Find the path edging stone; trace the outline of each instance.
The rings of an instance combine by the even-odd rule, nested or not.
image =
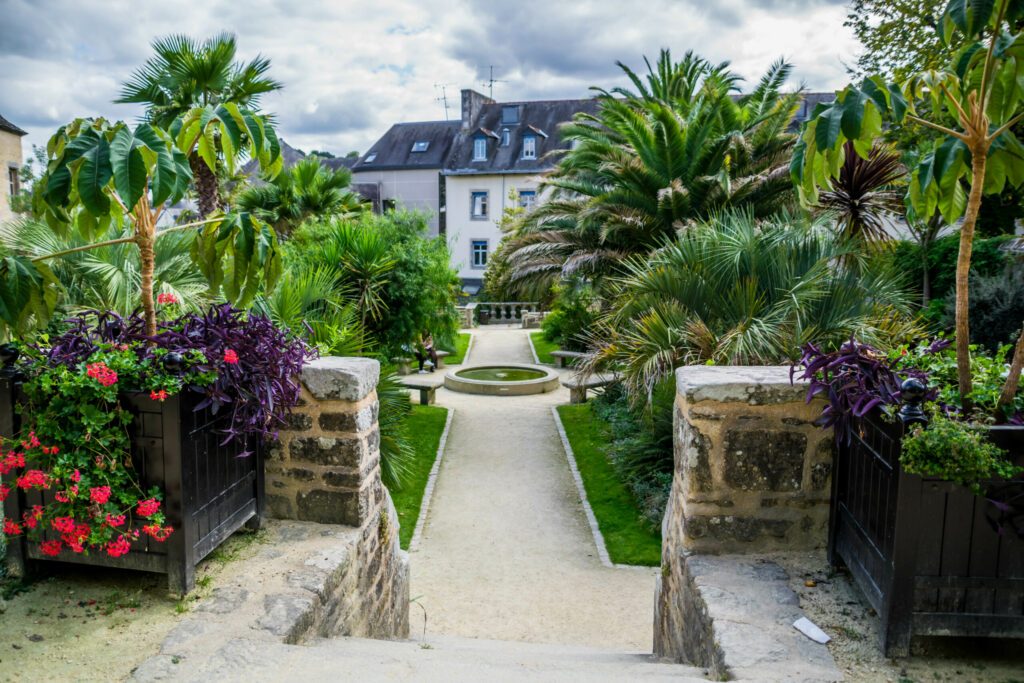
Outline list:
[[[412,552],[417,549],[424,531],[430,504],[432,498],[452,423],[455,412],[454,408],[448,407],[446,421],[439,443],[435,459],[428,477],[412,538],[409,543],[408,552]]]

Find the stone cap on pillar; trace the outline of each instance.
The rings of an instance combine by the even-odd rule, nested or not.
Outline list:
[[[683,366],[676,371],[677,393],[685,397],[688,402],[694,403],[702,401],[733,402],[745,402],[753,405],[805,401],[808,382],[795,378],[791,381],[791,366]]]
[[[377,360],[366,358],[326,356],[312,361],[304,366],[300,378],[302,383],[315,399],[324,400],[358,401],[370,394],[377,386],[380,374],[380,364]]]

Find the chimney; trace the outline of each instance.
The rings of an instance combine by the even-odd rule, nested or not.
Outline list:
[[[471,89],[463,89],[461,92],[461,130],[466,132],[477,119],[483,105],[488,104],[494,104],[493,100]]]

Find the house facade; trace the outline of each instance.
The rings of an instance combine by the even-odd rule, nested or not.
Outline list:
[[[11,207],[11,198],[20,192],[20,171],[23,159],[22,150],[22,139],[27,133],[10,122],[0,115],[0,171],[3,175],[0,179],[0,224],[13,219],[15,215]]]

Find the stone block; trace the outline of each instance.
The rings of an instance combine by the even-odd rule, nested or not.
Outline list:
[[[326,466],[339,466],[353,468],[359,468],[362,463],[364,452],[364,443],[357,437],[343,438],[310,436],[293,438],[288,445],[291,460]]]
[[[802,485],[804,456],[807,440],[804,434],[785,431],[752,429],[748,430],[728,430],[725,436],[724,475],[726,484],[733,488],[748,491],[799,491]]]
[[[379,380],[380,366],[378,361],[367,358],[353,358],[323,357],[305,364],[301,374],[301,381],[313,397],[320,400],[330,400],[359,401],[374,391]]]
[[[319,417],[319,425],[322,430],[330,432],[361,432],[371,428],[377,422],[379,406],[375,401],[372,405],[365,406],[356,412],[324,412]]]
[[[301,493],[297,497],[297,519],[325,524],[339,524],[353,526],[360,526],[365,519],[369,508],[367,496],[365,491],[331,491],[317,489]]]
[[[312,416],[307,413],[295,411],[288,414],[285,420],[285,425],[280,429],[283,431],[307,431],[312,428],[313,424]]]
[[[716,542],[723,548],[734,547],[734,542],[751,543],[766,539],[784,539],[794,523],[788,520],[756,517],[722,516],[701,516],[693,515],[685,519],[684,528],[687,538],[701,541],[700,547],[716,547],[708,541]]]
[[[710,464],[710,457],[711,441],[695,426],[691,424],[685,424],[682,429],[684,471],[687,483],[687,493],[698,492],[710,492],[714,488]]]
[[[271,517],[278,519],[295,519],[295,514],[291,500],[288,496],[266,493],[266,503]],[[274,480],[273,484],[280,483]]]
[[[832,464],[828,462],[815,463],[811,467],[811,489],[818,491],[828,489],[830,486]],[[824,504],[828,504],[827,499]]]
[[[677,390],[690,404],[702,401],[733,402],[742,402],[754,405],[776,404],[793,402],[803,405],[807,389],[807,383],[803,381],[791,382],[789,366],[686,366],[676,371]]]

